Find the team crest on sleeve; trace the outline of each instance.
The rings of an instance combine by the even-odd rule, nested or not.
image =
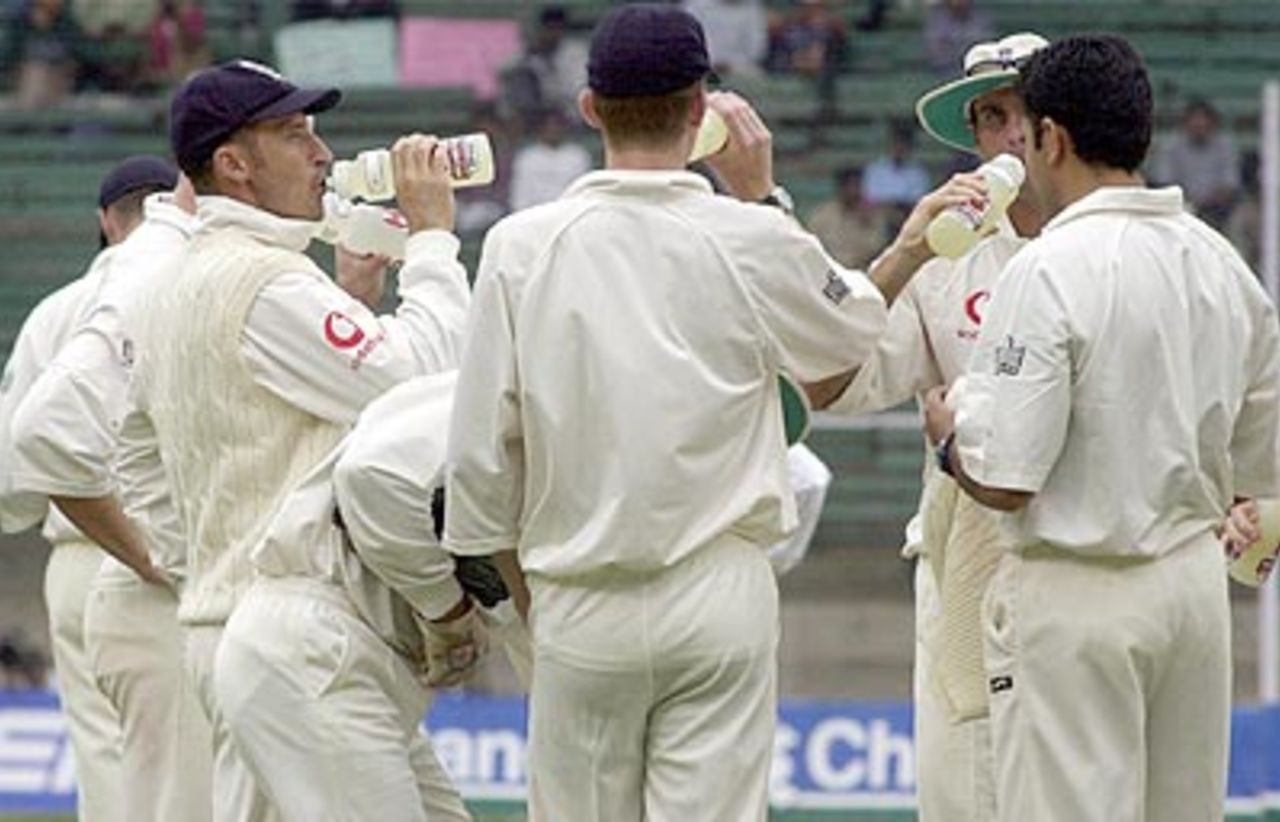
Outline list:
[[[1005,343],[995,350],[995,376],[1017,376],[1020,372],[1024,361],[1026,350],[1025,345],[1017,345],[1013,335],[1007,335]]]
[[[821,292],[834,304],[839,305],[852,291],[842,276],[833,269],[828,269],[826,276],[826,283]]]

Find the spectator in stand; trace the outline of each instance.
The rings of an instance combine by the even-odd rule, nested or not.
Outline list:
[[[987,14],[975,6],[975,0],[939,0],[928,12],[925,19],[924,36],[927,61],[930,69],[941,74],[949,74],[957,64],[961,64],[968,48],[976,43],[995,39],[993,26]]]
[[[806,222],[808,228],[821,242],[826,251],[848,269],[866,270],[872,261],[885,247],[892,237],[889,221],[882,212],[867,202],[862,193],[861,180],[863,169],[851,166],[838,169],[834,176],[836,196],[816,207],[810,214]]]
[[[522,129],[536,128],[542,113],[548,108],[558,108],[573,122],[577,122],[577,94],[586,84],[586,68],[587,50],[584,42],[568,36],[570,25],[567,9],[559,4],[542,7],[538,14],[534,27],[528,36],[524,53],[511,65],[504,69],[502,79],[502,94],[505,113],[515,118]]]
[[[536,141],[520,149],[513,160],[511,190],[511,206],[513,211],[551,201],[559,197],[569,184],[592,169],[592,156],[582,145],[568,140],[570,120],[558,109],[549,109],[542,113],[539,122]]]
[[[73,89],[83,56],[84,36],[63,0],[24,0],[10,22],[0,66],[13,66],[13,85],[18,106],[25,109],[45,108],[61,102]]]
[[[793,8],[770,31],[767,66],[771,71],[799,73],[815,79],[819,99],[825,110],[830,111],[834,106],[836,77],[848,58],[848,41],[844,16],[826,0],[794,0]],[[835,0],[834,6],[842,5],[841,0]]]
[[[922,197],[928,192],[930,185],[929,175],[922,163],[912,156],[914,141],[914,132],[909,124],[893,120],[888,126],[889,148],[887,154],[874,160],[865,168],[862,179],[862,194],[871,205],[889,208],[902,217]]]
[[[683,6],[702,24],[714,70],[722,75],[756,75],[760,73],[768,46],[768,22],[763,0],[684,0]]]
[[[1240,166],[1241,196],[1231,214],[1226,233],[1236,248],[1256,274],[1261,271],[1261,196],[1260,161],[1257,151],[1250,150],[1243,153]]]
[[[47,663],[41,651],[30,643],[19,628],[0,634],[0,690],[23,688],[43,688],[47,686]]]
[[[1162,144],[1151,174],[1156,182],[1180,186],[1197,216],[1219,229],[1226,226],[1240,191],[1240,163],[1236,147],[1230,134],[1222,129],[1219,114],[1206,100],[1197,99],[1189,102],[1184,110],[1181,129]]]
[[[396,0],[293,0],[291,8],[293,21],[317,19],[398,16],[399,8]]]
[[[71,0],[72,15],[86,36],[96,39],[129,37],[138,38],[144,34],[161,5],[160,0]]]
[[[153,80],[165,85],[182,83],[191,73],[210,64],[211,54],[207,41],[204,12],[200,0],[164,0],[149,30],[149,72]]]

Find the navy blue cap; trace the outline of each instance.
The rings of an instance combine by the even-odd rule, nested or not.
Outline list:
[[[241,59],[228,62],[202,71],[190,79],[178,90],[171,104],[170,142],[180,167],[190,173],[202,166],[233,133],[246,125],[298,113],[312,114],[330,109],[342,99],[339,89],[302,89],[289,82],[273,69],[256,62]]]
[[[105,209],[129,193],[145,188],[157,190],[171,190],[177,185],[178,171],[171,163],[159,157],[150,155],[138,155],[127,158],[112,168],[104,177],[100,186],[98,204],[100,208]]]
[[[588,64],[588,85],[595,92],[606,97],[656,96],[670,93],[689,86],[709,74],[711,67],[702,26],[694,16],[678,6],[653,3],[636,3],[615,8],[600,19],[592,36]]]

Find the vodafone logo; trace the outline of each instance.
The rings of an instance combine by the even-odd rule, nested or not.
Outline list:
[[[981,325],[982,321],[981,307],[990,299],[990,292],[986,290],[980,290],[974,292],[967,297],[964,304],[965,309],[965,313],[971,322],[975,325]]]
[[[324,319],[324,333],[328,342],[336,348],[345,350],[359,345],[365,339],[365,332],[350,318],[339,311],[332,311]]]

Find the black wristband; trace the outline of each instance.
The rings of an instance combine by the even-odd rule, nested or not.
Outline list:
[[[955,438],[954,430],[943,438],[936,448],[935,453],[939,470],[948,476],[955,477],[953,464],[950,451]]]

